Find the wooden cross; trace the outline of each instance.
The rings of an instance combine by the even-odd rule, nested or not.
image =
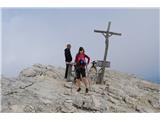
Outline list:
[[[107,31],[98,30],[94,30],[94,32],[101,33],[102,33],[105,38],[105,50],[104,57],[103,61],[102,72],[98,80],[98,83],[102,84],[103,79],[105,70],[105,64],[107,56],[109,43],[109,37],[111,37],[113,35],[117,35],[121,36],[121,33],[117,33],[109,31],[110,30],[111,22],[108,22],[108,26]]]

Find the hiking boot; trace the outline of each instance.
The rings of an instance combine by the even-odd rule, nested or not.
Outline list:
[[[78,88],[77,91],[78,92],[82,89],[80,88]]]
[[[86,93],[88,93],[88,88],[86,88]]]

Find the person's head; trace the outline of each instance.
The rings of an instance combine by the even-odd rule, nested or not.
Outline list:
[[[67,44],[67,48],[70,49],[71,49],[71,44]]]
[[[80,47],[79,50],[79,52],[77,53],[81,54],[85,52],[83,47]]]

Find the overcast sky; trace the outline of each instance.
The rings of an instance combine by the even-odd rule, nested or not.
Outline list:
[[[100,9],[83,9],[63,9],[65,8],[53,9],[49,8],[45,9],[33,9],[29,8],[23,9],[2,9],[2,50],[3,54],[2,58],[3,74],[9,76],[17,76],[19,72],[22,69],[36,63],[51,64],[55,66],[65,67],[64,58],[64,49],[67,43],[71,43],[72,47],[71,51],[74,59],[80,45],[84,47],[86,52],[91,58],[91,60],[99,60],[103,59],[104,53],[105,43],[104,38],[101,34],[93,33],[94,29],[106,30],[107,28],[108,21],[112,22],[110,30],[114,32],[118,32],[122,33],[122,36],[114,36],[110,37],[108,60],[111,61],[111,68],[120,71],[135,74],[145,79],[157,82],[159,82],[160,76],[160,70],[158,74],[159,60],[158,62],[159,40],[159,13],[158,9],[120,9],[116,8]]]

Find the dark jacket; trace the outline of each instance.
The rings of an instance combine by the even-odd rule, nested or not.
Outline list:
[[[65,58],[66,63],[67,62],[71,62],[72,60],[72,56],[69,48],[67,48],[64,50]]]

